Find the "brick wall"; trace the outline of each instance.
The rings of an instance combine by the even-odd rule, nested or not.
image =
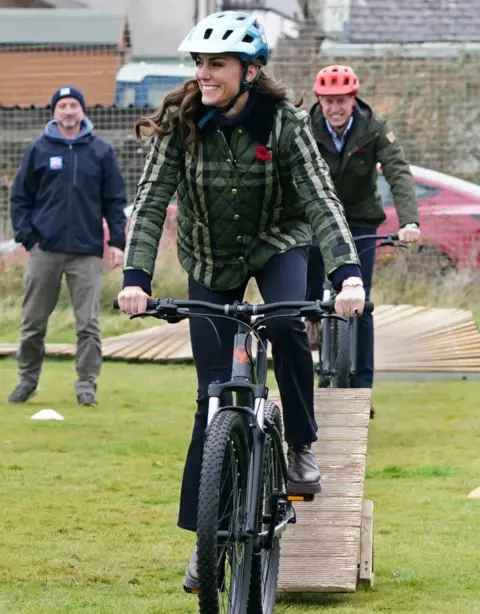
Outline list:
[[[272,69],[297,96],[303,89],[306,96],[305,109],[316,101],[312,89],[316,73],[324,66],[335,63],[348,64],[355,70],[361,83],[360,96],[386,118],[404,146],[410,162],[480,183],[480,106],[478,102],[480,95],[480,57],[466,54],[455,58],[408,58],[393,54],[386,54],[380,57],[360,57],[356,58],[322,57],[319,53],[319,28],[311,24],[305,28],[297,40],[283,41],[272,59]]]
[[[59,50],[43,49],[37,50],[9,49],[0,49],[0,106],[27,106],[31,105],[42,106],[48,104],[52,93],[62,84],[73,84],[81,89],[90,105],[100,104],[108,105],[113,104],[116,74],[121,66],[121,58],[116,50],[104,49]]]

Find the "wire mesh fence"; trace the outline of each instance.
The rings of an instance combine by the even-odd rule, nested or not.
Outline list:
[[[339,63],[351,65],[361,81],[360,97],[386,118],[414,168],[422,228],[429,248],[437,260],[464,268],[480,265],[480,186],[480,141],[480,0],[459,0],[455,3],[399,0],[334,2],[330,0],[299,0],[295,16],[285,16],[282,12],[288,3],[230,2],[233,8],[251,8],[262,19],[268,4],[278,17],[270,26],[282,32],[274,32],[275,45],[271,70],[289,86],[294,94],[305,92],[304,108],[309,109],[315,102],[312,88],[315,75],[325,65]],[[118,36],[107,41],[87,44],[62,42],[31,44],[0,41],[0,242],[12,237],[8,211],[10,190],[22,152],[33,139],[39,136],[51,116],[48,104],[54,89],[67,83],[77,86],[85,93],[87,112],[98,134],[114,144],[127,185],[128,199],[131,203],[149,144],[135,141],[133,127],[136,119],[149,110],[148,100],[160,100],[159,96],[147,98],[147,105],[139,108],[134,94],[119,98],[118,70],[129,61],[128,31],[117,24]],[[379,184],[388,216],[395,216],[391,192],[385,182]],[[190,25],[186,23],[184,32],[178,32],[178,41],[184,36]],[[453,178],[467,180],[469,184],[458,183]],[[424,170],[448,174],[443,177]]]

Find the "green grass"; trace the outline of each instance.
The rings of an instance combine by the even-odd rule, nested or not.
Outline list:
[[[105,363],[99,385],[99,407],[79,408],[73,402],[74,363],[46,361],[39,395],[23,406],[1,405],[0,468],[0,614],[112,614],[197,613],[196,598],[183,594],[180,585],[193,541],[192,535],[176,527],[179,486],[192,423],[196,383],[193,368]],[[293,614],[314,612],[479,614],[480,610],[480,558],[478,554],[478,528],[480,524],[480,501],[469,500],[466,495],[480,484],[480,461],[478,453],[478,405],[480,382],[378,383],[374,392],[377,416],[371,424],[365,497],[374,500],[376,588],[360,590],[353,594],[281,598],[275,612]],[[16,364],[10,360],[0,362],[0,399],[4,399],[16,381]],[[66,418],[64,422],[34,422],[29,416],[44,407],[54,408]]]
[[[400,257],[387,267],[380,267],[376,270],[372,300],[377,304],[406,304],[465,309],[470,310],[480,326],[480,286],[478,272],[465,270],[445,278],[439,277],[436,268],[422,261],[421,266]],[[21,313],[22,283],[25,261],[12,259],[3,267],[0,259],[0,342],[18,342]],[[106,272],[102,280],[100,328],[104,337],[114,336],[154,325],[150,319],[129,321],[126,317],[111,309],[112,301],[121,289],[122,277],[121,270]],[[186,275],[180,266],[174,249],[161,249],[157,261],[153,286],[153,296],[187,298]],[[53,343],[75,343],[75,322],[70,300],[64,279],[57,307],[50,319],[46,341]],[[260,300],[256,285],[252,280],[247,290],[247,300]]]

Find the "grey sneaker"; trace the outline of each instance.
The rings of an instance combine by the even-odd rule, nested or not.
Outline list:
[[[192,552],[190,560],[187,566],[187,570],[184,581],[184,588],[185,592],[195,594],[199,594],[199,584],[197,566],[197,548],[196,545]]]
[[[77,401],[79,405],[86,406],[95,406],[98,404],[97,403],[94,392],[82,392],[77,395]]]
[[[20,382],[16,387],[9,396],[7,400],[8,403],[24,403],[32,397],[36,395],[37,391],[36,385],[24,383]]]

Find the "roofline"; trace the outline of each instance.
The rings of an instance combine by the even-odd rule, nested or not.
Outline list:
[[[324,39],[321,44],[319,50],[322,55],[331,56],[352,57],[375,57],[389,55],[396,57],[413,58],[423,58],[427,57],[436,58],[456,58],[466,53],[480,54],[480,42],[446,42],[406,43],[340,43],[332,40]]]
[[[4,19],[10,19],[17,32],[21,29],[22,24],[40,19],[52,21],[68,18],[80,19],[84,22],[100,17],[110,19],[117,24],[118,37],[114,40],[108,39],[97,41],[90,40],[73,42],[72,41],[52,38],[46,41],[23,37],[19,33],[11,39],[0,41],[0,49],[21,45],[25,47],[33,47],[49,45],[58,47],[99,46],[117,48],[121,48],[125,37],[125,25],[131,30],[131,26],[127,10],[116,9],[110,10],[85,8],[57,9],[1,9]]]
[[[65,49],[82,47],[111,48],[120,52],[125,51],[121,45],[121,36],[119,42],[113,42],[109,41],[101,42],[94,42],[90,41],[80,42],[49,41],[48,43],[44,42],[28,42],[23,40],[4,42],[0,42],[0,49],[5,52],[19,53],[23,51],[27,51],[32,48],[42,47],[45,52],[60,49]]]
[[[181,77],[186,79],[194,77],[196,69],[195,65],[181,63],[175,64],[156,62],[157,63],[135,62],[129,62],[121,67],[118,71],[116,77],[117,82],[132,83],[141,83],[147,77]]]
[[[39,8],[31,8],[27,9],[21,8],[1,8],[2,15],[9,16],[15,15],[23,19],[32,19],[36,16],[41,16],[46,19],[49,15],[50,20],[56,16],[67,15],[67,16],[84,17],[87,13],[90,15],[96,14],[98,15],[125,16],[128,14],[128,10],[118,9],[106,9],[86,7],[79,10],[78,8],[57,8],[48,10]],[[46,13],[48,11],[48,16]]]
[[[81,0],[67,0],[68,4],[72,4],[72,6],[68,6],[66,7],[64,6],[59,8],[66,8],[70,9],[71,8],[75,9],[82,8],[80,9],[89,8],[87,4]],[[46,2],[51,5],[52,8],[58,9],[58,0],[43,0]]]
[[[254,6],[250,9],[227,9],[230,10],[237,10],[246,11],[250,13],[260,12],[277,14],[277,15],[295,23],[305,23],[305,17],[300,11],[300,18],[298,19],[294,18],[292,15],[288,15],[280,10],[272,7]]]

